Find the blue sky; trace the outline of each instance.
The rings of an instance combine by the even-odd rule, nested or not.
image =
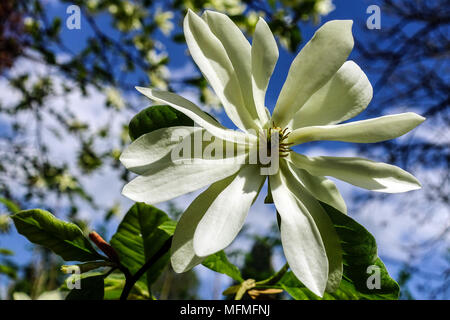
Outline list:
[[[301,23],[303,41],[302,46],[310,39],[319,26],[329,20],[340,19],[349,19],[354,20],[353,32],[355,37],[355,47],[362,43],[366,43],[370,38],[383,37],[381,30],[365,30],[365,21],[370,16],[366,12],[368,5],[377,4],[378,1],[344,0],[334,0],[336,9],[321,20],[318,26],[311,23]],[[280,48],[280,56],[267,93],[266,104],[272,110],[285,79],[292,61],[298,52],[290,53]],[[192,64],[191,58],[185,54],[187,45],[174,43],[159,33],[157,38],[165,45],[170,59],[169,69],[174,72],[182,70],[191,70],[185,66]],[[391,251],[390,247],[397,238],[392,234],[399,231],[394,228],[387,233],[380,230],[378,222],[374,222],[372,218],[363,214],[357,219],[376,235],[382,235],[376,238],[380,245],[380,255],[392,255],[397,251]],[[86,22],[82,17],[81,30],[70,30],[63,28],[62,35],[66,45],[75,52],[84,46],[86,39],[91,33]],[[0,236],[0,247],[8,247],[17,252],[16,259],[19,262],[27,261],[30,253],[26,248],[31,246],[21,237],[15,234],[11,236]],[[304,149],[313,153],[324,151],[330,154],[342,155],[353,155],[350,143],[328,143],[324,142],[314,146],[305,145]],[[50,17],[59,16],[64,23],[67,15],[65,11],[67,4],[61,5],[54,1],[49,1],[47,12]],[[211,275],[201,268],[201,273],[207,274],[203,279],[201,294],[203,298],[211,298],[209,282]],[[112,33],[108,19],[100,16],[97,21],[105,33]],[[363,70],[367,69],[365,65],[357,56],[357,50],[354,50],[349,59],[353,60],[360,65]],[[399,265],[391,263],[387,258],[387,267],[395,278]],[[350,196],[354,190],[343,184],[337,184],[341,188],[347,201],[346,195]],[[225,126],[233,126],[224,114],[218,114],[221,121]],[[179,203],[185,206],[192,200],[194,196],[188,196],[181,199]],[[100,176],[95,182],[96,187],[108,182]],[[368,73],[368,77],[372,84],[376,83],[377,75]],[[389,19],[382,14],[382,28],[384,23],[389,23]],[[178,33],[182,30],[177,26],[174,32]],[[367,117],[363,112],[358,119]],[[142,77],[136,76],[136,81]],[[376,92],[374,100],[378,98]],[[128,203],[123,198],[123,203]],[[110,226],[113,231],[115,226]],[[147,107],[144,103],[141,107]],[[134,96],[138,97],[137,91]],[[147,83],[140,83],[141,86]],[[401,223],[401,218],[397,222]],[[225,285],[223,280],[221,285]]]

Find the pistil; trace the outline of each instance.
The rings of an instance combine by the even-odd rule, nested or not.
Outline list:
[[[279,156],[282,157],[286,157],[288,156],[290,151],[291,151],[290,146],[294,143],[288,143],[286,142],[288,137],[290,133],[287,128],[281,129],[283,128],[277,127],[274,122],[272,127],[268,129],[267,144],[267,148],[270,153],[271,147],[271,143],[272,131],[277,131],[279,135],[278,143],[279,145]]]

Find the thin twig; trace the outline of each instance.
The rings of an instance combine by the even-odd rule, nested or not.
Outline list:
[[[257,287],[259,285],[271,285],[277,283],[285,274],[288,271],[289,267],[289,266],[286,262],[285,265],[276,273],[267,279],[257,282],[256,283]]]

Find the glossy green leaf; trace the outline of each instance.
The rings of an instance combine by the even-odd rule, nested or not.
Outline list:
[[[229,261],[224,251],[222,250],[215,254],[208,256],[202,263],[204,266],[214,271],[227,275],[233,279],[239,282],[243,282],[244,280],[238,268]]]
[[[173,235],[175,231],[177,223],[177,222],[172,220],[168,220],[164,222],[158,227],[161,230],[165,231],[168,234]]]
[[[136,273],[143,265],[147,261],[163,246],[166,241],[173,233],[167,226],[170,219],[167,214],[155,207],[141,203],[137,203],[131,207],[118,227],[116,234],[113,236],[110,243],[118,253],[122,264],[128,268],[132,274]],[[145,276],[149,287],[158,277],[168,262],[169,256],[169,252],[167,252],[150,267]]]
[[[328,300],[341,299],[352,300],[367,299],[371,300],[398,299],[399,291],[399,286],[390,276],[386,268],[381,260],[377,255],[377,246],[374,237],[362,226],[348,216],[340,212],[336,209],[321,202],[321,204],[328,214],[333,223],[340,238],[343,251],[344,272],[342,281],[338,289],[332,293],[326,292],[323,299]],[[321,299],[309,290],[294,276],[292,272],[287,272],[278,284],[295,299],[302,300],[306,299],[311,300]],[[376,282],[372,281],[375,277],[375,273],[379,274],[379,288]]]
[[[344,277],[341,282],[340,286],[336,291],[329,293],[325,291],[323,299],[321,298],[310,291],[298,280],[292,272],[287,272],[278,284],[292,297],[297,300],[359,300],[363,299],[368,300],[393,300],[398,298],[398,293],[382,293],[378,292],[370,293],[359,292],[352,281]],[[370,276],[367,273],[366,276]]]
[[[131,139],[134,140],[142,135],[153,131],[162,128],[176,126],[194,126],[194,121],[179,111],[167,105],[155,105],[147,108],[141,111],[133,117],[129,124],[129,134]]]
[[[65,300],[103,300],[104,296],[104,275],[95,275],[97,276],[84,277],[80,279],[81,283],[80,284],[80,289],[75,288],[70,291]]]
[[[11,216],[19,233],[23,235],[30,241],[36,244],[41,245],[51,250],[62,257],[65,261],[83,261],[104,260],[104,257],[97,253],[89,241],[78,226],[72,223],[66,222],[58,219],[50,213],[46,211],[38,209],[21,211]]]
[[[343,258],[344,264],[344,277],[353,284],[363,298],[372,299],[370,298],[389,299],[398,299],[400,289],[397,283],[390,276],[384,264],[378,256],[376,241],[374,237],[361,225],[347,215],[340,212],[336,209],[322,202],[321,204],[327,212],[331,219],[341,240],[341,245],[344,252]],[[377,267],[380,272],[380,289],[369,289],[367,283],[368,279],[372,273],[367,269],[372,266]]]

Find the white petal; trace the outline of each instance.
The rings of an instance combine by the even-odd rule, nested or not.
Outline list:
[[[194,241],[194,247],[195,253],[199,256],[206,256],[217,252],[228,246],[234,239],[243,226],[245,219],[252,204],[256,198],[265,179],[260,173],[260,167],[256,165],[248,165],[243,167],[231,183],[213,202],[199,223],[195,232]]]
[[[329,269],[327,285],[326,287],[327,291],[332,292],[336,290],[339,286],[342,278],[343,270],[343,252],[340,243],[340,239],[331,220],[323,208],[311,194],[309,189],[305,189],[297,179],[296,174],[290,164],[283,166],[284,180],[288,188],[301,204],[303,204],[306,209],[313,218],[318,229],[321,235],[322,240],[324,244],[327,256]]]
[[[270,118],[265,111],[265,96],[268,85],[278,59],[279,53],[276,42],[270,29],[264,19],[260,18],[256,26],[251,48],[252,78],[253,93],[256,109],[263,125],[267,124]]]
[[[294,115],[315,92],[327,83],[345,62],[353,47],[354,42],[351,30],[352,24],[352,20],[335,20],[326,23],[318,30],[310,41],[305,46],[296,57],[291,66],[285,83],[284,84],[277,102],[272,118],[277,126],[283,127],[292,119]]]
[[[163,128],[144,135],[135,140],[123,153],[120,159],[127,169],[138,174],[144,175],[153,167],[155,162],[160,160],[164,157],[171,157],[171,160],[179,160],[183,159],[187,161],[199,159],[206,159],[223,160],[228,162],[233,161],[233,157],[246,154],[249,150],[248,146],[226,142],[216,137],[211,136],[211,134],[202,128],[198,127],[180,127]]]
[[[330,180],[322,176],[316,176],[312,175],[305,170],[290,165],[291,174],[304,186],[309,193],[317,199],[335,208],[343,213],[347,213],[347,208],[345,202],[337,188],[335,184]]]
[[[240,155],[227,161],[221,159],[217,160],[205,159],[194,159],[190,161],[179,160],[173,161],[170,154],[147,166],[148,171],[144,174],[137,177],[123,187],[122,194],[125,196],[137,202],[144,202],[148,204],[154,204],[162,202],[199,189],[214,182],[225,178],[236,173],[245,162],[247,155]]]
[[[281,223],[280,227],[282,244],[286,259],[291,269],[297,278],[309,289],[317,295],[323,296],[327,283],[329,270],[327,257],[323,241],[319,231],[313,218],[306,207],[297,200],[282,180],[281,169],[277,174],[269,176],[272,195],[276,207],[281,217]]]
[[[137,87],[137,90],[150,99],[170,106],[183,113],[195,122],[213,135],[223,140],[243,144],[253,144],[257,142],[257,136],[246,134],[228,129],[219,124],[192,102],[176,94],[170,92],[154,90],[149,88]]]
[[[208,81],[221,101],[228,116],[235,124],[241,130],[253,129],[257,131],[258,127],[246,108],[239,82],[232,64],[223,45],[210,29],[207,23],[189,9],[184,21],[184,32],[187,44],[192,57],[205,77]]]
[[[195,231],[199,222],[218,195],[234,180],[234,175],[213,184],[205,191],[198,196],[190,205],[182,215],[176,227],[172,243],[171,252],[171,263],[174,270],[176,273],[186,272],[203,261],[204,257],[200,257],[195,254],[193,242]]]
[[[326,125],[339,123],[354,117],[364,110],[372,99],[373,91],[371,84],[367,77],[358,65],[352,61],[346,61],[343,65],[327,84],[314,93],[301,109],[296,113],[294,118],[289,127],[295,129],[308,126]]]
[[[295,166],[305,169],[314,175],[323,176],[331,176],[359,187],[374,191],[389,193],[397,193],[420,189],[421,186],[419,182],[414,176],[398,167],[384,163],[376,162],[367,159],[352,157],[308,157],[291,152],[290,156]]]
[[[223,46],[235,71],[237,78],[239,82],[244,102],[244,104],[253,120],[259,123],[259,127],[261,127],[261,123],[258,116],[253,99],[252,90],[251,65],[251,48],[250,44],[244,35],[232,20],[227,15],[220,13],[207,10],[202,16],[205,20],[210,28],[210,29],[219,40]]]
[[[400,136],[410,131],[423,122],[425,118],[411,112],[385,116],[366,120],[358,121],[337,125],[319,126],[305,127],[292,131],[287,141],[297,144],[299,144],[311,141],[325,140],[332,141],[339,141],[359,143],[374,143],[392,139]]]
[[[122,153],[120,157],[121,163],[128,169],[136,173],[142,173],[142,167],[159,160],[168,154],[174,147],[181,142],[173,137],[177,137],[184,138],[192,134],[196,131],[202,131],[202,128],[194,127],[180,126],[176,127],[161,128],[141,136],[130,144]]]

